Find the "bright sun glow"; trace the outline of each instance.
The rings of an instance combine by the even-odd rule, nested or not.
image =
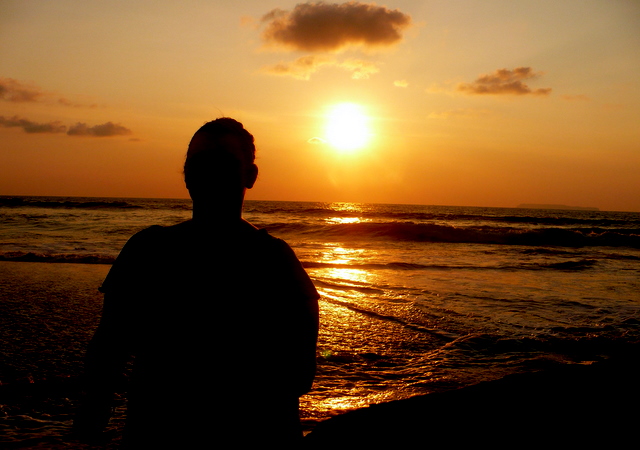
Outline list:
[[[343,103],[334,107],[329,113],[326,133],[326,137],[329,143],[338,150],[345,151],[349,151],[361,148],[367,143],[370,135],[367,122],[368,121],[360,106],[350,103]]]

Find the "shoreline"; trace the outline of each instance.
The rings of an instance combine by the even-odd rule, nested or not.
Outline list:
[[[474,445],[487,444],[495,448],[529,447],[535,445],[582,445],[627,443],[635,438],[635,429],[640,413],[632,406],[640,400],[640,362],[637,357],[640,345],[633,344],[621,355],[590,365],[562,365],[535,372],[514,374],[469,386],[377,404],[343,413],[316,423],[303,423],[305,448],[325,448],[338,442],[342,445],[355,447],[389,445],[414,445],[421,442],[432,446],[458,444]],[[78,379],[59,383],[36,383],[18,392],[10,392],[11,386],[0,386],[0,399],[7,410],[19,409],[11,403],[18,402],[25,407],[19,420],[26,420],[30,407],[45,401],[51,403],[72,402],[79,389]],[[8,433],[0,442],[16,448],[41,448],[44,443],[52,444],[51,448],[85,448],[85,444],[79,443],[70,435],[73,410],[67,403],[67,412],[57,411],[57,425],[39,434],[35,429],[13,438]],[[107,432],[109,438],[97,448],[117,448],[121,439],[123,404],[118,407],[121,415],[114,416]]]
[[[636,343],[628,347],[625,355],[589,365],[564,365],[535,372],[511,374],[502,378],[452,390],[417,396],[407,399],[378,404],[345,413],[326,420],[317,425],[306,438],[311,448],[323,448],[337,441],[346,446],[415,445],[418,441],[432,445],[465,444],[475,446],[486,444],[494,448],[528,448],[534,445],[564,444],[592,446],[596,441],[610,446],[615,442],[628,444],[636,439],[636,428],[640,414],[635,406],[640,400],[640,361],[637,356],[640,352],[640,344]]]

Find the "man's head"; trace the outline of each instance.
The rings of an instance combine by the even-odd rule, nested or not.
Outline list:
[[[242,124],[230,118],[219,118],[204,125],[194,134],[189,145],[184,166],[185,183],[193,199],[214,199],[218,201],[227,200],[237,200],[239,195],[240,203],[244,195],[244,190],[252,187],[257,177],[257,167],[254,163],[255,157],[254,137],[244,128]]]

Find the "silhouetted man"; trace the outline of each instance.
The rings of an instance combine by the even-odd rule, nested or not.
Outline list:
[[[102,320],[90,344],[86,360],[86,395],[75,422],[75,429],[84,434],[99,433],[108,423],[112,398],[130,356],[135,356],[128,386],[127,420],[123,442],[130,448],[228,446],[264,445],[270,443],[295,445],[301,438],[297,399],[310,389],[315,371],[315,350],[318,328],[318,293],[288,244],[251,225],[241,218],[245,190],[252,187],[257,177],[253,137],[234,119],[223,118],[207,123],[195,133],[189,145],[184,170],[186,184],[193,202],[193,219],[170,227],[153,226],[134,235],[125,245],[100,289],[105,294]]]

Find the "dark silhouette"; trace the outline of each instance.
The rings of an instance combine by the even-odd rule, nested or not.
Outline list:
[[[302,437],[298,413],[298,398],[310,389],[315,371],[315,351],[318,328],[318,293],[288,244],[241,219],[245,190],[252,187],[257,177],[253,137],[234,119],[223,118],[207,123],[195,133],[189,145],[184,170],[186,184],[193,202],[193,219],[170,227],[153,226],[134,235],[125,245],[100,289],[105,293],[102,320],[88,348],[86,360],[86,393],[73,427],[83,436],[99,435],[108,422],[113,395],[131,356],[135,356],[128,386],[127,419],[123,442],[131,448],[199,448],[204,445],[223,444],[243,448],[250,444],[296,444]]]

